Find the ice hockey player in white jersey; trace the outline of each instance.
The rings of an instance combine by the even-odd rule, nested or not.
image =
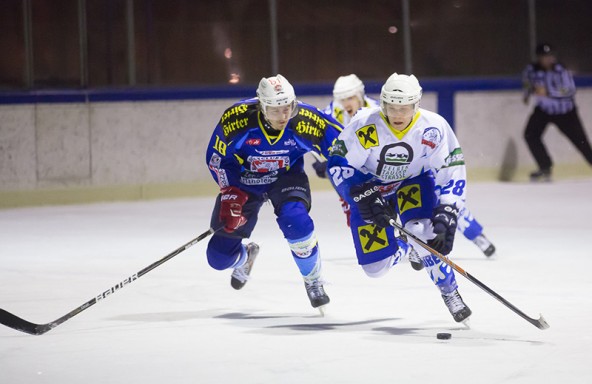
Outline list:
[[[379,106],[379,101],[366,95],[364,83],[354,73],[346,76],[342,76],[337,79],[334,85],[333,92],[333,101],[322,111],[331,116],[345,126],[349,123],[355,114],[362,108],[370,108]],[[483,227],[466,206],[460,211],[457,229],[469,240],[473,242],[488,257],[492,256],[495,252],[495,247],[491,241],[487,238],[483,232]],[[319,177],[326,177],[326,164],[317,159],[312,165]],[[346,216],[348,227],[350,224],[350,209],[348,203],[342,200],[342,208]]]
[[[452,249],[460,210],[463,209],[466,192],[466,172],[462,150],[454,133],[444,118],[435,113],[419,108],[423,89],[414,75],[400,75],[395,73],[388,78],[381,91],[379,107],[360,110],[334,143],[328,163],[328,171],[331,181],[338,192],[351,206],[351,231],[359,264],[369,277],[381,277],[405,256],[416,265],[423,265],[434,283],[439,289],[445,303],[456,322],[465,322],[472,313],[459,294],[457,282],[452,268],[419,246],[410,238],[408,243],[395,236],[394,228],[390,226],[390,220],[398,217],[406,229],[446,256]]]
[[[333,117],[344,126],[348,124],[360,108],[369,108],[379,106],[379,101],[366,95],[365,91],[365,87],[362,81],[354,74],[344,76],[340,76],[335,82],[333,90],[333,101],[325,108],[323,112]]]

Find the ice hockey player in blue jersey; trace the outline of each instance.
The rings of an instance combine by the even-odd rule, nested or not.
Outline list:
[[[241,240],[249,238],[257,222],[258,213],[264,202],[268,201],[272,204],[278,225],[287,241],[293,257],[304,279],[304,285],[312,306],[316,308],[328,304],[330,300],[324,289],[321,274],[321,259],[313,222],[309,214],[311,206],[311,193],[308,179],[304,169],[304,155],[311,150],[327,158],[331,145],[341,131],[340,124],[312,106],[298,101],[293,86],[280,74],[260,80],[255,98],[239,101],[224,112],[212,135],[206,154],[206,162],[213,177],[220,187],[211,219],[211,228],[224,228],[212,235],[207,248],[207,256],[210,266],[218,270],[232,269],[231,284],[234,289],[241,289],[249,278],[260,247],[252,242],[245,245]]]
[[[379,106],[379,101],[369,96],[365,93],[365,84],[354,74],[344,76],[340,76],[336,81],[333,88],[333,101],[322,111],[334,118],[344,126],[347,126],[358,111],[363,108],[371,108]],[[491,241],[487,238],[483,232],[483,227],[465,206],[459,213],[458,229],[467,239],[471,241],[488,257],[492,256],[495,252],[495,247]],[[316,160],[312,165],[316,173],[320,177],[326,177],[326,163],[320,160]],[[347,225],[350,226],[350,208],[347,202],[341,199],[342,208],[346,216]]]
[[[328,171],[331,181],[338,192],[351,205],[351,232],[359,264],[369,277],[381,277],[404,257],[416,264],[420,260],[433,282],[437,286],[448,309],[456,322],[465,322],[472,313],[459,294],[457,282],[452,268],[417,244],[414,240],[397,238],[390,221],[398,218],[407,230],[445,256],[451,252],[455,236],[459,211],[463,208],[466,194],[466,172],[462,150],[452,129],[442,116],[418,107],[423,91],[415,76],[400,75],[395,73],[388,78],[382,88],[379,107],[359,110],[334,143],[328,163]]]

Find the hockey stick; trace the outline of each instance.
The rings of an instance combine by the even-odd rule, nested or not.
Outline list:
[[[538,319],[531,318],[505,299],[462,268],[449,259],[449,258],[432,248],[420,239],[397,223],[393,218],[389,222],[391,226],[396,228],[414,240],[422,247],[429,252],[451,267],[459,273],[507,307],[533,325],[542,330],[547,329],[550,327],[542,315],[542,313]]]
[[[47,332],[75,316],[129,284],[187,249],[219,230],[210,228],[205,232],[159,260],[153,263],[136,273],[132,275],[83,304],[61,317],[49,323],[41,324],[32,323],[17,316],[5,310],[0,308],[0,323],[11,328],[33,335],[41,335]]]

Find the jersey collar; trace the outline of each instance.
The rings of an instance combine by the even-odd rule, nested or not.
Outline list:
[[[384,112],[380,111],[380,115],[383,120],[393,134],[400,140],[409,132],[414,125],[418,119],[420,115],[420,111],[417,111],[409,125],[403,130],[399,131],[393,128],[386,117],[383,113]]]
[[[264,126],[265,123],[263,122],[261,118],[262,114],[261,112],[258,112],[258,120],[259,126],[269,144],[272,145],[276,144],[281,138],[283,136],[285,129],[278,131],[278,135],[274,137],[270,136]]]

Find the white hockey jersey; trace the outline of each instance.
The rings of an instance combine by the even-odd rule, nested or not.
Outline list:
[[[375,183],[382,184],[385,195],[393,193],[402,181],[431,171],[435,177],[436,190],[439,194],[440,204],[456,204],[460,209],[464,204],[466,189],[466,171],[463,154],[456,136],[444,118],[437,114],[420,108],[407,128],[400,132],[393,129],[378,107],[359,110],[350,124],[342,131],[334,148],[336,155],[339,151],[339,145],[344,145],[343,152],[347,165],[365,174],[373,175]],[[339,190],[339,184],[355,183],[355,177],[344,168],[337,167],[330,170],[333,183]]]

